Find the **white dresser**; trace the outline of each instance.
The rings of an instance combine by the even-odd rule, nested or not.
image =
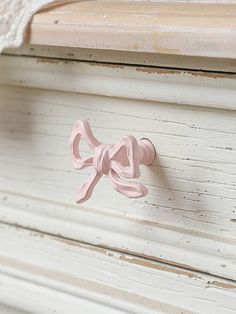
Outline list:
[[[29,27],[24,46],[16,50],[6,50],[0,60],[0,313],[78,314],[113,313],[176,313],[236,314],[236,4],[203,4],[120,1],[83,1],[50,8],[35,15]],[[141,177],[136,180],[148,188],[149,194],[142,198],[127,198],[113,189],[108,178],[104,175],[95,188],[92,197],[82,204],[75,204],[75,193],[93,171],[91,167],[76,171],[72,164],[69,145],[70,134],[77,120],[88,120],[97,139],[103,143],[113,144],[126,135],[134,135],[137,139],[148,138],[156,147],[156,160],[151,166],[141,166]],[[81,150],[84,157],[89,154],[88,144],[82,143]]]

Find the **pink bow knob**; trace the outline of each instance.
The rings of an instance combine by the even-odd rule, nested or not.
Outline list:
[[[89,166],[93,166],[94,168],[91,175],[85,183],[79,190],[77,194],[77,203],[81,203],[87,200],[91,197],[94,188],[103,175],[107,175],[110,179],[111,184],[115,190],[130,198],[136,198],[144,196],[149,192],[143,184],[125,180],[128,179],[138,178],[140,175],[140,164],[149,165],[153,163],[156,155],[155,149],[152,143],[147,139],[138,140],[132,136],[126,136],[124,137],[114,145],[102,144],[95,138],[88,122],[79,120],[77,122],[71,135],[70,141],[72,161],[75,169],[82,169]],[[86,141],[93,152],[92,156],[85,158],[81,158],[79,148],[81,138]]]

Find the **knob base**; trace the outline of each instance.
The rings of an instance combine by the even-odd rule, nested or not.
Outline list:
[[[143,138],[138,141],[139,147],[139,158],[140,164],[149,165],[151,165],[154,161],[156,157],[156,152],[155,148],[153,144],[149,139]]]

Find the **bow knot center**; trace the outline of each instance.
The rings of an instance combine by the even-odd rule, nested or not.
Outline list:
[[[94,155],[94,161],[93,161],[96,171],[105,175],[108,175],[110,168],[110,161],[109,150],[110,146],[109,145],[101,144],[95,148]]]

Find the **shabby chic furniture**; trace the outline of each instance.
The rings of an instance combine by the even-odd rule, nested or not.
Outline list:
[[[236,4],[172,3],[121,1],[81,1],[41,11],[35,15],[29,27],[24,46],[16,50],[6,50],[0,58],[0,222],[0,312],[19,313],[230,313],[236,313],[236,33]],[[93,193],[93,197],[82,204],[75,204],[75,193],[91,174],[91,167],[80,171],[73,169],[69,141],[76,120],[88,121],[97,140],[105,144],[114,144],[125,136],[150,139],[156,150],[156,157],[151,166],[141,166],[141,177],[135,180],[148,188],[149,194],[141,198],[127,198],[114,190],[108,176],[103,176]],[[86,141],[81,141],[80,151],[83,158],[91,155]]]

